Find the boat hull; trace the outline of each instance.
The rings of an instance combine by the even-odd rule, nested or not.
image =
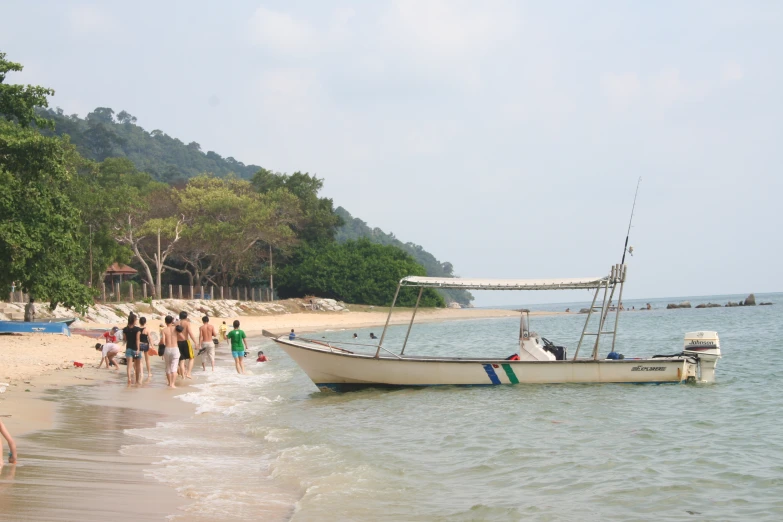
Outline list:
[[[63,322],[29,322],[7,321],[0,321],[0,333],[38,333],[61,334],[70,336],[70,331],[67,324]]]
[[[37,323],[63,323],[70,327],[71,324],[75,322],[78,318],[42,318],[35,321]],[[24,322],[22,321],[14,320],[8,322]]]
[[[467,358],[385,357],[376,358],[372,355],[345,353],[304,341],[292,341],[277,337],[276,342],[302,369],[319,388],[342,391],[364,387],[380,387],[458,385],[476,386],[480,385],[568,383],[676,383],[696,378],[698,362],[692,357],[678,357],[646,359],[554,361],[517,361]]]

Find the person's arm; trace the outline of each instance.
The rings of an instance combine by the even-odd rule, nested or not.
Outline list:
[[[98,367],[96,368],[100,369],[105,361],[107,362],[107,367],[108,369],[108,364],[107,357],[102,354],[101,356],[101,360]]]
[[[245,351],[249,351],[249,347],[248,346],[246,337],[243,331],[243,337],[242,337],[244,344],[245,347]]]
[[[9,464],[13,464],[16,463],[17,454],[15,442],[7,430],[2,421],[0,421],[0,433],[6,440],[8,444],[9,448]],[[2,455],[0,455],[0,462],[2,459]]]
[[[197,342],[192,332],[191,326],[188,322],[187,328],[188,336],[190,337],[194,344]]]
[[[138,330],[136,333],[136,351],[138,352],[140,348],[140,338],[142,330]]]

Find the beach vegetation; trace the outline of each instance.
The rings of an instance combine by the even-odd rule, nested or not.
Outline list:
[[[52,88],[7,84],[6,75],[23,70],[21,64],[10,62],[0,53],[0,204],[0,284],[9,288],[12,282],[38,299],[83,310],[97,296],[107,267],[116,262],[135,266],[153,299],[162,297],[164,285],[213,286],[277,286],[280,296],[306,292],[356,303],[389,304],[398,279],[407,275],[453,276],[452,264],[440,262],[421,247],[368,227],[321,194],[325,180],[307,172],[282,173],[224,158],[211,151],[204,153],[197,142],[185,143],[158,130],[146,131],[130,113],[100,106],[83,118],[47,107]],[[443,306],[443,297],[428,290],[423,299],[424,306]],[[465,293],[446,297],[464,303],[473,297]],[[402,306],[411,300],[407,289],[400,298]],[[141,298],[139,282],[134,282],[134,298]],[[335,262],[334,268],[324,269],[324,258]]]
[[[21,65],[5,60],[5,54],[0,52],[0,187],[0,284],[9,288],[13,282],[25,292],[40,300],[49,300],[53,309],[60,304],[80,310],[92,302],[93,291],[82,283],[84,275],[84,251],[79,240],[79,231],[81,226],[79,210],[68,196],[68,189],[74,175],[74,151],[67,138],[43,136],[31,124],[47,127],[48,123],[34,113],[35,105],[46,105],[46,95],[54,94],[52,90],[36,86],[9,85],[5,83],[7,72],[23,70]]]
[[[282,298],[311,294],[347,302],[383,306],[391,305],[398,281],[408,275],[425,275],[425,270],[410,255],[396,247],[373,243],[366,239],[341,243],[331,242],[304,245],[296,250],[291,263],[285,266],[278,274],[278,292]],[[444,299],[434,289],[425,289],[422,295],[420,307],[445,307]],[[414,306],[417,298],[417,288],[402,288],[396,302],[401,306]]]

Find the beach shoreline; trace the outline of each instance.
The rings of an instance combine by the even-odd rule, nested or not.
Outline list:
[[[159,357],[152,357],[153,379],[139,387],[125,385],[125,366],[116,371],[96,368],[101,356],[94,346],[98,339],[76,334],[69,337],[47,334],[2,335],[0,342],[3,363],[0,378],[4,392],[0,394],[0,415],[18,443],[19,464],[0,467],[0,487],[13,499],[23,499],[34,494],[32,489],[40,486],[42,478],[56,469],[55,490],[69,492],[67,497],[60,493],[49,496],[29,510],[21,503],[12,503],[8,511],[20,520],[50,519],[67,520],[68,516],[61,514],[55,503],[95,505],[94,491],[81,495],[73,493],[68,486],[73,474],[89,472],[95,480],[113,484],[116,473],[130,481],[136,491],[159,507],[159,512],[151,511],[149,505],[137,510],[126,506],[123,511],[113,511],[114,503],[123,504],[122,490],[99,485],[102,499],[94,513],[110,513],[118,520],[162,520],[173,514],[177,520],[187,519],[175,513],[188,502],[187,497],[147,475],[145,470],[156,465],[160,459],[122,456],[119,450],[133,438],[125,430],[154,427],[158,422],[167,422],[196,415],[194,405],[174,398],[184,393],[198,391],[195,386],[204,382],[202,371],[194,367],[194,380],[185,382],[176,390],[164,389],[165,378]],[[273,315],[212,318],[214,325],[239,319],[248,334],[256,338],[264,329],[282,333],[293,328],[300,333],[382,326],[387,319],[387,309],[356,312],[296,313]],[[421,310],[417,315],[417,322],[435,322],[517,316],[518,312],[507,310],[470,309]],[[80,457],[72,469],[61,464],[74,459],[59,442],[85,438],[81,425],[91,426],[90,438],[113,443],[97,443],[96,453],[89,448],[77,448]],[[393,314],[390,324],[407,324],[413,311],[403,309]],[[97,333],[112,325],[89,322],[83,326]],[[95,465],[95,459],[112,461],[111,471]],[[111,423],[102,424],[101,417],[126,419]],[[157,321],[151,321],[151,327],[157,330]],[[84,364],[78,368],[73,362]]]

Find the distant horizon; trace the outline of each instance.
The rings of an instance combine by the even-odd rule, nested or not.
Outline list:
[[[758,296],[762,296],[783,294],[783,291],[775,292],[759,292],[718,294],[651,297],[636,298],[634,297],[623,297],[623,302],[652,301],[656,301],[671,300],[672,303],[682,302],[684,300],[691,300],[712,298],[739,297],[745,298],[752,294],[756,297],[758,307]],[[592,296],[585,300],[557,301],[547,302],[543,301],[537,302],[522,302],[515,304],[506,304],[474,305],[475,308],[506,308],[516,306],[528,306],[545,305],[549,306],[579,304],[585,303],[589,304],[592,300]],[[690,303],[694,306],[701,303]]]

